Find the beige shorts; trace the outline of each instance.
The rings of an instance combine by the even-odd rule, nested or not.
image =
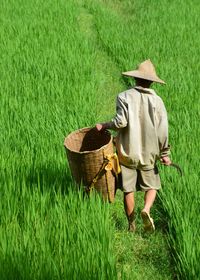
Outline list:
[[[161,184],[160,177],[158,172],[158,168],[156,167],[153,169],[149,170],[145,170],[131,169],[124,166],[121,166],[122,181],[123,191],[126,192],[146,191],[150,189],[154,189],[158,190],[161,188]]]

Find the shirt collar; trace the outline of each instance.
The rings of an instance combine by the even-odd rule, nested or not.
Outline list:
[[[142,86],[135,86],[134,88],[140,91],[141,92],[155,95],[155,91],[153,89],[141,87]]]

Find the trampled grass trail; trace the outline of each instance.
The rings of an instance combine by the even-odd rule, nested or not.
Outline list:
[[[200,274],[198,263],[200,241],[198,235],[200,221],[197,217],[197,210],[199,206],[198,179],[199,175],[197,154],[200,148],[198,138],[199,130],[198,126],[199,112],[198,91],[199,53],[198,45],[200,37],[198,16],[200,7],[197,1],[183,3],[179,1],[165,1],[159,4],[146,1],[112,1],[108,3],[96,1],[86,1],[96,19],[96,25],[101,42],[107,52],[121,69],[129,70],[138,62],[150,57],[157,66],[158,73],[168,82],[166,87],[155,86],[159,95],[163,98],[169,114],[170,134],[170,140],[172,148],[172,159],[180,164],[184,171],[184,177],[180,179],[175,170],[161,168],[163,187],[161,198],[165,212],[162,218],[163,224],[169,226],[169,233],[168,237],[172,255],[175,260],[175,275],[181,279],[198,279]]]
[[[172,261],[168,246],[167,247],[166,235],[163,230],[163,226],[166,227],[165,223],[160,222],[160,215],[158,209],[155,209],[153,213],[155,218],[156,225],[158,226],[156,234],[152,236],[144,235],[143,232],[142,223],[139,215],[143,204],[143,194],[137,194],[136,197],[137,227],[137,231],[135,235],[127,232],[127,223],[123,207],[123,195],[120,189],[117,193],[116,200],[114,204],[110,206],[111,216],[111,222],[115,225],[114,244],[114,250],[113,252],[116,257],[117,270],[119,278],[132,279],[130,278],[141,279],[148,279],[152,277],[155,279],[172,279],[174,271],[170,262]],[[122,80],[120,68],[116,60],[109,51],[105,48],[104,43],[99,35],[99,30],[97,27],[96,21],[97,17],[94,12],[95,8],[91,3],[84,3],[79,19],[80,26],[84,26],[84,33],[88,39],[96,45],[96,52],[99,54],[96,60],[96,69],[103,80],[101,89],[99,92],[100,96],[103,92],[107,92],[106,105],[102,97],[98,105],[100,109],[100,121],[109,120],[115,113],[115,101],[117,93],[126,88],[125,81]],[[162,265],[162,271],[160,268]],[[110,77],[112,74],[113,78]]]
[[[0,194],[0,274],[3,279],[168,279],[198,279],[200,274],[198,260],[200,256],[199,245],[199,221],[197,211],[199,207],[198,178],[199,125],[198,74],[200,67],[199,60],[199,2],[194,0],[185,2],[164,0],[159,4],[148,1],[98,1],[94,0],[68,1],[12,1],[2,0],[0,12],[0,90],[1,106],[0,115],[1,131],[0,144],[1,154],[0,167],[1,171]],[[110,119],[115,112],[115,100],[117,93],[128,87],[130,82],[121,78],[121,72],[132,68],[145,58],[151,58],[157,67],[158,74],[167,82],[167,87],[155,86],[156,90],[163,99],[168,109],[173,160],[181,165],[184,171],[184,177],[180,178],[174,170],[160,167],[163,189],[153,210],[157,231],[153,236],[144,236],[139,214],[137,220],[138,230],[134,236],[125,231],[127,226],[123,209],[122,193],[118,191],[115,203],[111,205],[103,204],[99,198],[94,197],[89,201],[84,199],[81,193],[73,192],[74,184],[69,171],[63,146],[64,137],[73,130]],[[137,193],[137,213],[142,208],[142,195]]]

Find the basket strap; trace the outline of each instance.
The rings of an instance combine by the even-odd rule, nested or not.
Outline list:
[[[107,160],[108,163],[107,164],[105,168],[106,171],[110,171],[112,171],[112,172],[116,179],[118,178],[118,174],[122,171],[121,170],[119,163],[118,157],[116,153],[113,154],[104,156],[105,160]],[[105,177],[106,175],[106,182],[107,186],[108,198],[109,202],[110,202],[114,201],[111,199],[111,194],[110,187],[108,183],[108,173],[106,172]]]
[[[104,171],[107,164],[107,163],[104,159],[104,161],[99,171],[93,179],[91,185],[87,187],[86,188],[86,192],[91,193],[89,192],[93,191],[94,187],[95,187],[95,183],[98,181],[101,176],[101,171],[102,173],[103,169]]]
[[[104,161],[108,162],[107,163],[105,167],[106,173],[105,175],[107,188],[108,198],[109,202],[111,202],[110,185],[109,187],[108,180],[108,171],[112,171],[113,170],[113,166],[111,160],[111,155],[109,155],[105,156],[105,151],[103,150]]]
[[[118,157],[116,153],[113,154],[104,156],[104,157],[108,162],[108,163],[105,169],[108,170],[113,170],[113,171],[117,176],[121,171],[121,170]],[[113,163],[114,161],[114,165]]]
[[[106,182],[108,190],[108,198],[111,203],[112,199],[111,201],[110,190],[110,188],[108,184],[107,171],[112,171],[116,177],[117,177],[121,170],[119,163],[118,157],[116,153],[108,155],[105,155],[105,153],[103,150],[103,155],[104,159],[103,163],[99,171],[93,179],[91,185],[85,189],[89,193],[94,190],[95,184],[99,179],[100,179],[102,171],[105,170],[106,172],[105,177],[106,175]]]
[[[110,188],[108,182],[108,176],[107,171],[105,175],[106,179],[106,183],[107,187],[108,198],[109,202],[112,202]]]

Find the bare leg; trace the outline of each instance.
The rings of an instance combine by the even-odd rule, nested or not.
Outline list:
[[[154,223],[152,218],[150,216],[150,210],[155,200],[157,191],[153,189],[152,189],[145,192],[144,201],[144,207],[142,211],[141,212],[141,216],[143,220],[144,228],[145,231],[153,232],[155,229]]]
[[[129,224],[129,230],[131,231],[135,231],[135,225],[134,218],[135,220],[134,209],[135,204],[134,201],[134,193],[132,192],[128,193],[124,193],[124,207]]]
[[[146,191],[144,197],[144,206],[143,211],[148,212],[146,213],[150,214],[150,210],[153,205],[153,204],[155,200],[157,191],[153,189]]]
[[[130,216],[134,210],[134,196],[133,192],[128,192],[130,193],[124,193],[124,205],[125,211],[127,216]]]

